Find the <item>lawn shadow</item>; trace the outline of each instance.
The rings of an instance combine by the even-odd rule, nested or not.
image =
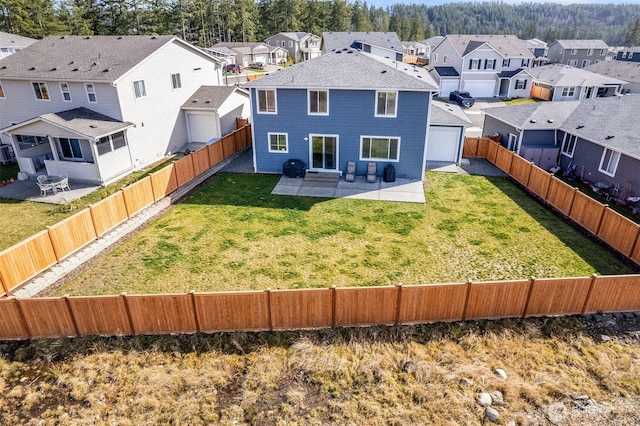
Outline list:
[[[550,207],[546,206],[530,192],[507,178],[486,176],[485,178],[505,195],[519,205],[521,209],[573,251],[588,264],[600,275],[610,275],[625,274],[640,271],[628,259],[608,248],[571,221],[559,213],[554,212]]]

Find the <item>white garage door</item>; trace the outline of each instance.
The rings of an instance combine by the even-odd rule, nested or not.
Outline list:
[[[187,118],[189,129],[190,142],[206,142],[216,137],[220,137],[219,131],[218,131],[214,114],[198,114],[188,113]]]
[[[461,128],[455,127],[450,127],[430,126],[429,131],[427,150],[427,161],[446,162],[456,163],[458,157],[458,146]]]
[[[496,82],[494,81],[465,81],[463,90],[470,93],[472,97],[478,98],[482,98],[493,97],[496,93],[495,94]]]
[[[260,62],[264,64],[266,64],[268,63],[266,55],[256,55],[255,58],[255,62]]]
[[[441,82],[440,97],[447,99],[448,99],[450,93],[459,89],[459,79],[441,79],[440,84]]]

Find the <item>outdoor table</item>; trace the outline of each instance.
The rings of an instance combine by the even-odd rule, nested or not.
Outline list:
[[[45,184],[52,185],[54,188],[64,180],[64,178],[60,176],[47,176],[45,180],[44,178],[41,183]]]

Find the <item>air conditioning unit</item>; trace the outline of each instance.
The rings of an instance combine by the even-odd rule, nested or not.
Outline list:
[[[0,163],[5,164],[7,163],[15,160],[15,158],[12,147],[9,145],[0,145]]]

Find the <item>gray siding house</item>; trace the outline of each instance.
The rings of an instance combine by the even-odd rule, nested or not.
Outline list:
[[[637,95],[626,95],[614,97],[555,103],[542,103],[485,109],[484,134],[498,134],[503,135],[502,141],[505,146],[530,159],[524,152],[528,147],[543,149],[555,148],[559,154],[554,157],[555,161],[542,164],[535,162],[548,170],[550,164],[559,165],[564,171],[570,166],[574,168],[577,176],[594,185],[611,188],[617,197],[625,199],[632,196],[640,196],[640,120],[638,120],[637,105],[640,100]]]
[[[619,93],[623,87],[627,82],[619,79],[595,73],[582,69],[560,64],[551,64],[533,68],[530,72],[533,77],[534,83],[531,93],[531,97],[545,100],[556,101],[563,101],[589,99],[591,98],[613,96]]]
[[[624,93],[640,93],[640,63],[635,62],[621,61],[614,60],[612,61],[605,61],[588,66],[585,70],[605,76],[622,80],[627,82],[623,88]]]
[[[0,84],[3,95],[0,99],[0,136],[3,143],[12,145],[21,171],[31,174],[44,173],[92,183],[107,184],[139,168],[163,158],[188,142],[188,125],[182,105],[201,85],[221,85],[222,77],[219,61],[193,46],[173,36],[52,36],[38,42],[0,61]]]
[[[19,51],[36,42],[38,40],[34,39],[0,31],[0,59],[10,55]]]
[[[280,47],[286,49],[290,58],[297,62],[307,60],[316,57],[320,55],[321,39],[320,37],[310,33],[304,32],[281,32],[264,40],[269,46]]]
[[[378,56],[402,62],[404,57],[404,47],[396,32],[324,32],[322,36],[322,42],[321,49],[322,53],[327,53],[340,50],[355,49]]]
[[[640,62],[640,46],[635,47],[627,48],[618,51],[615,58],[617,61],[621,61],[636,62],[636,63]]]
[[[606,59],[609,47],[603,40],[557,40],[549,45],[548,57],[551,62],[582,68],[586,67],[592,64],[600,62]]]

